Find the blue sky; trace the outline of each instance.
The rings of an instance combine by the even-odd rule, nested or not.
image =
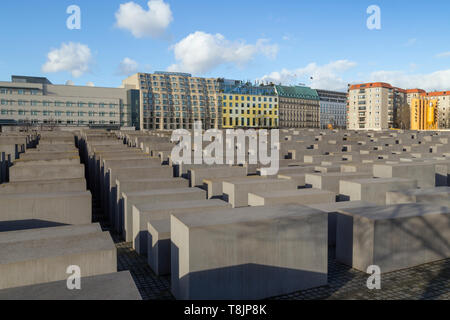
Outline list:
[[[208,1],[204,0],[151,0],[160,4],[149,16],[133,16],[138,5],[144,10],[149,10],[148,1],[135,0],[134,5],[118,10],[125,0],[92,1],[84,0],[18,0],[12,1],[4,0],[0,10],[1,35],[4,46],[0,52],[0,80],[9,80],[11,74],[46,76],[54,83],[64,83],[71,79],[76,85],[91,82],[98,86],[119,86],[126,73],[138,70],[144,72],[175,70],[190,72],[195,75],[250,80],[269,80],[288,84],[303,83],[318,88],[344,90],[347,84],[369,81],[386,81],[402,87],[419,87],[429,90],[450,90],[450,2],[445,0],[414,1],[398,0],[381,1],[349,0],[282,0],[278,2],[249,0]],[[81,10],[81,30],[68,30],[66,8],[71,5],[78,5]],[[381,8],[381,30],[369,30],[366,25],[368,7],[374,4]],[[49,63],[47,55],[53,51],[57,55]],[[121,28],[116,13],[120,13]],[[71,53],[79,58],[71,60]],[[60,49],[70,43],[64,51]],[[119,67],[126,57],[126,63]]]

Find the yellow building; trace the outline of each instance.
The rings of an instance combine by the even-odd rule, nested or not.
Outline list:
[[[228,128],[278,128],[279,123],[278,96],[274,96],[245,94],[227,93],[223,93],[222,101],[223,119],[222,127],[225,129]]]
[[[438,129],[438,120],[439,118],[438,113],[437,100],[433,100],[422,97],[420,98],[415,98],[411,100],[411,123],[410,121],[411,130],[434,130]]]

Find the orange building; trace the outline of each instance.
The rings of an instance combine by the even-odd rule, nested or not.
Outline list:
[[[411,105],[410,110],[411,118],[410,122],[411,130],[438,130],[438,106],[437,100],[433,100],[422,97],[418,98],[413,98],[411,101]]]

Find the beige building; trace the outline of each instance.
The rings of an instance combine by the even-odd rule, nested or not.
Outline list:
[[[120,88],[107,88],[83,86],[53,85],[47,78],[13,76],[11,82],[0,82],[0,123],[7,124],[28,124],[39,125],[52,124],[60,126],[127,127],[132,126],[131,119],[131,112],[127,102],[127,90]]]
[[[204,129],[216,128],[220,128],[222,124],[221,113],[221,97],[219,85],[216,79],[208,78],[193,77],[189,74],[183,73],[161,72],[156,72],[152,74],[138,73],[131,76],[123,81],[123,86],[129,88],[133,89],[130,95],[130,104],[137,107],[138,112],[137,117],[140,124],[140,129],[158,129],[162,130],[181,129],[193,129],[195,121],[202,121]]]
[[[370,83],[353,85],[349,87],[347,113],[347,128],[351,130],[357,130],[361,129],[368,130],[384,130],[395,127],[397,112],[399,108],[407,103],[407,94],[406,90],[394,87],[389,84],[379,82],[377,83]]]
[[[320,99],[317,91],[308,87],[292,86],[275,86],[279,101],[279,124],[280,128],[320,128]]]

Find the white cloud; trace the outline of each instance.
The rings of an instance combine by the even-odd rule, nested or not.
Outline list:
[[[415,74],[409,73],[402,71],[386,71],[382,70],[371,73],[369,81],[373,82],[378,81],[382,82],[386,82],[398,87],[409,89],[410,88],[420,88],[428,91],[439,90],[448,90],[450,87],[450,69],[446,70],[441,70],[434,72],[426,74]]]
[[[118,75],[129,76],[129,75],[137,73],[138,71],[139,64],[135,61],[127,57],[120,62],[117,73]]]
[[[450,57],[450,51],[448,52],[443,52],[436,55],[436,57],[441,58]]]
[[[347,86],[348,82],[343,79],[340,74],[356,66],[356,63],[348,60],[338,60],[325,65],[318,65],[315,63],[311,63],[304,67],[292,70],[284,69],[280,71],[273,72],[257,80],[267,82],[272,82],[276,84],[296,84],[299,82],[304,82],[308,79],[308,85],[314,88],[320,89],[339,90],[347,90]]]
[[[70,43],[63,43],[59,49],[54,49],[48,53],[47,61],[42,67],[42,72],[49,73],[65,71],[70,72],[74,78],[79,77],[89,70],[89,65],[92,60],[92,56],[90,48],[86,45],[78,43],[68,42]]]
[[[210,34],[198,31],[189,35],[173,46],[176,61],[178,62],[167,69],[170,71],[182,71],[196,73],[203,73],[211,70],[220,65],[230,63],[242,67],[257,55],[261,54],[271,59],[277,58],[278,50],[277,44],[270,44],[269,40],[265,39],[260,39],[254,44],[247,44],[243,41],[230,41],[220,34]]]
[[[87,81],[86,86],[91,87],[95,87],[95,84],[92,82],[88,82]]]
[[[408,40],[404,45],[404,46],[408,47],[412,46],[417,43],[417,39],[416,38],[412,38]]]
[[[149,37],[160,37],[173,20],[172,12],[169,4],[166,3],[162,0],[150,0],[148,3],[148,11],[144,10],[140,5],[133,2],[128,2],[124,4],[121,4],[119,10],[115,13],[117,27],[130,31],[136,38]]]

